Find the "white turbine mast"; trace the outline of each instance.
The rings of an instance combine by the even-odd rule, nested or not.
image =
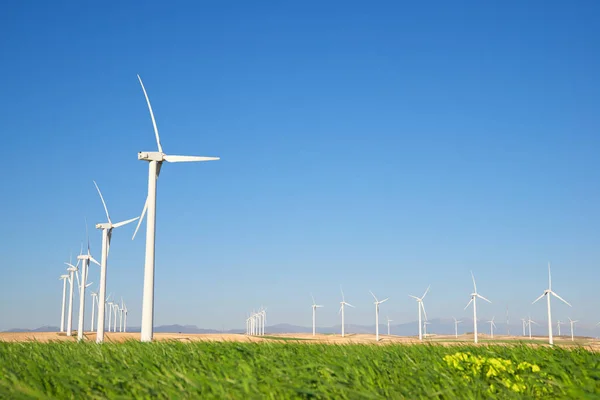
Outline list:
[[[390,319],[388,315],[387,317],[387,332],[388,336],[391,336],[390,331],[390,322],[394,321]]]
[[[531,316],[529,316],[527,322],[527,323],[529,330],[529,339],[532,339],[532,324],[539,325],[539,324],[531,319]]]
[[[473,303],[474,337],[474,343],[478,343],[477,320],[477,316],[476,299],[479,298],[490,303],[491,303],[491,301],[479,294],[477,291],[475,279],[473,274],[471,270],[471,273],[474,286],[474,291],[471,295],[471,299],[465,308],[465,311],[471,303]]]
[[[558,319],[557,324],[558,335],[560,338],[561,334],[561,325],[564,324],[564,323],[559,320]]]
[[[374,305],[375,303],[375,312],[376,316],[375,320],[376,336],[376,341],[379,341],[379,308],[380,304],[381,304],[388,300],[389,298],[379,301],[373,293],[372,291],[369,291],[375,300]]]
[[[164,153],[161,144],[157,126],[150,101],[140,76],[138,74],[138,79],[142,88],[149,110],[155,134],[158,151],[152,152],[138,152],[138,160],[149,161],[148,195],[137,227],[132,238],[134,238],[146,212],[148,213],[146,228],[146,243],[143,296],[141,336],[141,341],[146,342],[152,341],[153,337],[154,301],[154,280],[155,258],[155,237],[156,215],[157,180],[160,172],[161,166],[164,161],[169,162],[197,162],[219,160],[219,157],[209,157],[168,155]]]
[[[87,219],[85,223],[86,225],[87,249],[87,254],[81,254],[77,257],[78,261],[81,261],[82,266],[81,273],[82,281],[79,288],[80,292],[80,306],[79,310],[78,331],[78,341],[83,340],[84,330],[85,297],[85,291],[87,287],[91,286],[92,283],[87,284],[87,277],[89,272],[89,268],[90,262],[92,262],[99,266],[101,265],[91,256],[90,250],[89,233],[88,235]]]
[[[116,223],[112,223],[105,201],[99,188],[94,180],[94,184],[97,190],[103,205],[107,218],[107,222],[96,224],[96,228],[102,230],[102,246],[101,269],[99,296],[99,304],[104,304],[106,296],[107,270],[107,265],[111,239],[113,229],[121,227],[130,223],[140,218],[141,217],[137,217]],[[103,307],[99,307],[98,314],[98,318],[96,342],[99,343],[103,343],[104,339],[105,325],[105,312]],[[109,332],[110,330],[110,317],[109,319]]]
[[[97,291],[95,292],[91,292],[92,302],[92,307],[91,320],[90,331],[92,332],[94,331],[95,317],[95,312],[96,306],[98,303],[98,295]]]
[[[66,288],[67,280],[69,279],[69,275],[68,274],[64,274],[60,276],[59,280],[63,280],[63,291],[62,300],[61,315],[60,332],[64,332],[65,330],[65,316],[66,294]]]
[[[341,287],[340,288],[342,296],[342,301],[340,302],[341,306],[339,312],[338,310],[338,315],[341,313],[342,322],[341,327],[341,336],[344,337],[345,335],[345,305],[355,308],[354,306],[346,302],[345,299],[344,293]]]
[[[67,269],[69,277],[69,300],[67,320],[67,329],[66,336],[72,336],[72,329],[73,307],[74,281],[74,274],[78,272],[79,260],[75,266],[70,263],[65,263],[68,267]]]
[[[413,298],[417,301],[418,309],[418,326],[419,340],[423,341],[422,326],[422,312],[426,320],[427,320],[427,316],[425,310],[423,300],[430,288],[430,284],[424,293],[420,298],[412,295],[408,296]]]
[[[313,301],[312,308],[312,332],[313,338],[316,334],[316,309],[318,308],[325,307],[322,305],[317,305],[315,301],[314,297],[311,293],[311,297]]]
[[[551,275],[550,264],[548,261],[548,268],[549,280],[548,289],[544,290],[544,291],[532,304],[536,303],[539,300],[546,296],[547,300],[548,324],[548,332],[549,344],[553,345],[552,319],[551,312],[551,295],[554,296],[569,306],[571,306],[569,303],[553,291],[552,290],[552,282]]]

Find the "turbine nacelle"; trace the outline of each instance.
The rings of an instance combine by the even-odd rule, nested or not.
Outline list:
[[[165,154],[161,152],[138,152],[138,160],[152,161],[161,162],[165,160]]]

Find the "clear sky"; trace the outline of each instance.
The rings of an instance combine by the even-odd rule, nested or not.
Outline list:
[[[346,316],[349,323],[373,324],[375,311],[368,290],[390,299],[380,310],[398,323],[415,320],[417,307],[407,294],[419,295],[431,284],[426,306],[430,318],[471,315],[463,310],[472,289],[469,270],[474,270],[480,292],[494,302],[480,306],[481,318],[502,317],[507,306],[515,319],[531,313],[534,319],[545,319],[545,304],[530,304],[547,286],[547,261],[553,262],[553,288],[574,305],[572,309],[554,302],[555,318],[575,317],[590,325],[600,320],[598,285],[600,278],[600,3],[593,1],[511,1],[367,2],[363,1],[251,2],[128,2],[92,6],[78,2],[12,2],[0,12],[0,133],[3,145],[3,173],[0,209],[3,231],[0,253],[0,330],[59,324],[64,264],[85,239],[85,217],[90,223],[92,253],[99,259],[101,234],[93,225],[106,219],[92,180],[99,182],[114,221],[140,214],[147,191],[147,162],[137,161],[137,151],[156,151],[151,122],[136,74],[141,74],[152,101],[165,153],[222,157],[220,162],[164,165],[158,184],[155,324],[193,324],[206,328],[242,328],[248,310],[268,306],[268,323],[311,324],[310,292],[326,307],[319,312],[319,325],[339,324],[340,283],[353,306]],[[108,269],[108,292],[125,299],[130,311],[129,325],[140,326],[145,234],[131,241],[135,224],[114,231]],[[90,280],[98,284],[99,269],[92,266]]]

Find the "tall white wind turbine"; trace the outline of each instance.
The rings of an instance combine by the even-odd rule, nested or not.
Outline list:
[[[572,320],[569,316],[570,326],[571,336],[571,340],[574,341],[574,324],[579,321],[577,320]]]
[[[495,320],[495,317],[494,317],[490,320],[486,322],[490,323],[490,335],[491,339],[493,339],[494,331],[493,329],[496,327],[494,320]]]
[[[127,329],[127,318],[128,310],[126,305],[124,302],[123,306],[124,310],[123,311],[124,317],[123,328],[123,332],[127,332],[126,327]]]
[[[428,286],[428,287],[424,293],[420,298],[412,295],[408,296],[413,298],[417,301],[418,307],[418,312],[419,340],[423,340],[422,329],[422,312],[424,315],[426,321],[428,319],[427,318],[424,306],[423,300],[430,288],[430,286]]]
[[[471,295],[471,299],[465,308],[465,311],[472,302],[473,304],[473,309],[474,331],[474,343],[478,343],[477,319],[477,317],[476,299],[479,298],[490,303],[491,303],[491,301],[484,297],[480,295],[477,291],[475,279],[473,273],[471,272],[473,282],[474,286],[474,291]]]
[[[371,294],[375,300],[374,304],[375,304],[376,317],[375,322],[376,320],[376,341],[379,341],[379,308],[380,304],[381,304],[389,299],[390,298],[387,298],[381,301],[378,300],[374,294],[370,291]]]
[[[526,336],[526,332],[527,320],[525,318],[521,318],[522,322],[523,336]]]
[[[70,276],[66,274],[64,274],[60,276],[59,280],[63,280],[63,291],[62,300],[61,315],[60,332],[64,332],[65,330],[65,316],[66,294],[66,286],[67,280]]]
[[[340,288],[342,295],[342,301],[340,302],[341,306],[339,311],[338,314],[342,313],[341,314],[342,320],[341,332],[341,336],[344,337],[345,335],[345,313],[344,313],[346,305],[355,308],[354,306],[346,302],[345,301],[345,297],[342,289]]]
[[[553,291],[551,287],[552,285],[550,263],[548,263],[549,284],[548,289],[545,290],[542,295],[539,296],[532,304],[536,303],[537,301],[541,299],[545,296],[547,297],[548,326],[549,345],[552,345],[553,343],[552,320],[551,313],[551,300],[550,302],[551,297],[550,295],[554,296],[566,304],[571,306],[569,303]]]
[[[312,308],[312,323],[313,329],[312,333],[314,337],[316,334],[316,309],[319,308],[323,307],[323,305],[317,305],[314,298],[311,293],[311,297],[313,301]]]
[[[143,296],[141,336],[141,341],[146,342],[152,341],[153,337],[154,297],[155,244],[156,208],[157,186],[157,181],[160,171],[163,162],[198,162],[219,160],[219,157],[209,157],[168,155],[164,153],[160,142],[160,138],[150,101],[140,76],[138,74],[138,79],[142,88],[149,110],[155,134],[158,150],[157,152],[138,152],[138,159],[149,162],[148,195],[136,231],[137,232],[146,211],[148,213],[146,229],[146,243]]]
[[[101,269],[99,296],[99,304],[104,304],[106,297],[107,264],[107,262],[112,234],[112,230],[128,224],[140,218],[141,217],[137,217],[116,223],[112,223],[107,207],[100,190],[95,181],[93,182],[97,190],[103,205],[108,221],[104,223],[100,223],[96,224],[96,228],[102,230],[102,246]],[[104,307],[99,307],[98,314],[98,319],[96,341],[98,343],[103,343],[104,339],[105,325],[105,312]]]
[[[453,316],[455,327],[455,338],[458,338],[458,324],[462,322],[463,321],[458,320],[454,317]]]

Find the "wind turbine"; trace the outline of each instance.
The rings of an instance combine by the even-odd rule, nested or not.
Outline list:
[[[311,293],[312,301],[313,299],[312,310],[312,318],[313,332],[313,336],[317,335],[316,334],[316,309],[319,308],[324,307],[321,305],[317,305],[314,298]]]
[[[390,317],[388,315],[387,320],[388,336],[392,336],[390,334],[390,322],[394,321],[388,318]]]
[[[571,340],[574,341],[574,324],[579,321],[577,320],[571,320],[570,316],[569,318],[571,331]]]
[[[73,277],[75,272],[77,272],[78,267],[73,265],[69,263],[64,263],[70,266],[66,269],[69,273],[69,285],[70,283],[69,292],[69,303],[67,321],[67,329],[66,336],[72,336],[72,325],[73,305],[74,283]]]
[[[98,296],[97,292],[91,292],[92,301],[92,305],[91,322],[90,331],[92,332],[94,331],[95,311],[96,305],[98,302]]]
[[[262,308],[261,312],[260,312],[262,324],[262,336],[266,335],[265,334],[265,330],[266,316],[266,308]]]
[[[111,330],[112,317],[113,305],[114,303],[111,301],[107,302],[106,301],[106,305],[108,306],[108,315],[109,313],[108,320],[108,327],[107,331],[110,332]],[[99,317],[98,324],[100,323],[100,315]]]
[[[522,323],[523,329],[523,336],[526,336],[526,328],[527,322],[526,322],[527,320],[523,318],[521,318],[523,325]]]
[[[379,341],[379,308],[380,304],[381,304],[389,299],[390,298],[387,298],[381,301],[378,300],[374,294],[370,291],[371,294],[375,300],[374,305],[375,303],[376,319],[376,341]]]
[[[345,316],[344,312],[345,308],[346,305],[355,308],[354,306],[346,302],[342,288],[340,286],[340,288],[342,295],[342,301],[340,302],[341,306],[339,311],[338,313],[339,315],[341,311],[342,323],[341,332],[341,336],[344,337],[345,335]]]
[[[125,303],[123,303],[123,307],[124,309],[123,311],[124,317],[123,332],[128,332],[126,331],[127,325],[127,315],[128,311],[127,307]]]
[[[426,319],[423,323],[424,331],[424,336],[427,337],[427,325],[432,324],[428,321]]]
[[[454,317],[453,317],[455,325],[455,338],[458,338],[458,324],[462,322],[463,321],[458,320]]]
[[[430,286],[429,285],[425,292],[422,296],[421,298],[411,295],[408,296],[416,299],[416,300],[418,304],[418,316],[419,336],[419,340],[423,341],[422,328],[422,311],[425,317],[425,320],[427,320],[427,316],[425,311],[424,306],[423,300],[430,288]]]
[[[63,294],[62,298],[61,317],[60,332],[64,332],[65,328],[65,316],[66,294],[66,286],[67,280],[70,276],[66,274],[64,274],[60,276],[59,280],[63,280]]]
[[[77,258],[82,264],[81,274],[80,293],[80,305],[79,309],[78,332],[78,341],[83,340],[84,328],[85,299],[85,289],[93,283],[87,284],[86,285],[90,262],[92,262],[99,266],[101,265],[91,256],[90,252],[90,248],[89,237],[87,227],[87,220],[86,222],[87,250],[87,255],[80,254]]]
[[[113,328],[113,332],[117,332],[117,321],[119,306],[117,302],[116,301],[113,305],[113,311],[114,321]]]
[[[123,317],[124,305],[123,298],[121,298],[122,301],[121,306],[119,310],[119,332],[123,332]]]
[[[473,309],[474,331],[474,343],[478,343],[477,321],[476,304],[476,300],[478,297],[490,303],[491,303],[491,301],[484,297],[480,295],[477,291],[476,285],[473,273],[471,272],[472,278],[474,286],[474,291],[471,295],[471,299],[465,308],[465,311],[472,302],[473,304]]]
[[[490,323],[490,334],[492,340],[494,336],[493,335],[493,328],[497,326],[495,325],[494,321],[495,317],[494,317],[489,321],[486,322]]]
[[[96,224],[96,228],[102,230],[102,246],[101,269],[99,296],[99,304],[104,304],[106,296],[107,264],[107,262],[112,234],[112,230],[128,224],[140,218],[141,217],[137,217],[113,224],[110,217],[105,201],[99,188],[94,180],[94,184],[97,190],[103,205],[108,221],[104,223],[100,223]],[[103,307],[99,307],[96,341],[98,343],[103,343],[104,339],[105,323],[105,311]]]
[[[551,283],[552,283],[551,278],[550,263],[548,263],[549,284],[548,289],[545,290],[542,295],[539,296],[532,304],[536,303],[537,301],[541,299],[545,296],[547,297],[548,324],[548,328],[549,344],[552,345],[553,343],[552,320],[551,313],[551,304],[550,300],[552,295],[571,307],[571,305],[565,300],[553,291],[552,292]]]
[[[557,322],[558,335],[560,338],[561,334],[561,325],[564,323],[559,320]]]
[[[532,339],[532,323],[536,325],[540,325],[539,324],[532,320],[530,316],[529,317],[528,321],[529,333],[529,339]]]
[[[149,161],[148,195],[136,231],[136,233],[147,210],[148,215],[146,229],[146,243],[143,296],[141,336],[141,341],[146,342],[152,341],[153,337],[154,297],[155,244],[156,207],[157,187],[157,181],[160,171],[163,162],[197,162],[219,160],[219,157],[209,157],[168,155],[164,153],[161,144],[158,130],[152,109],[150,101],[140,76],[138,74],[138,79],[144,93],[152,121],[156,139],[158,150],[157,152],[138,152],[138,160]]]

